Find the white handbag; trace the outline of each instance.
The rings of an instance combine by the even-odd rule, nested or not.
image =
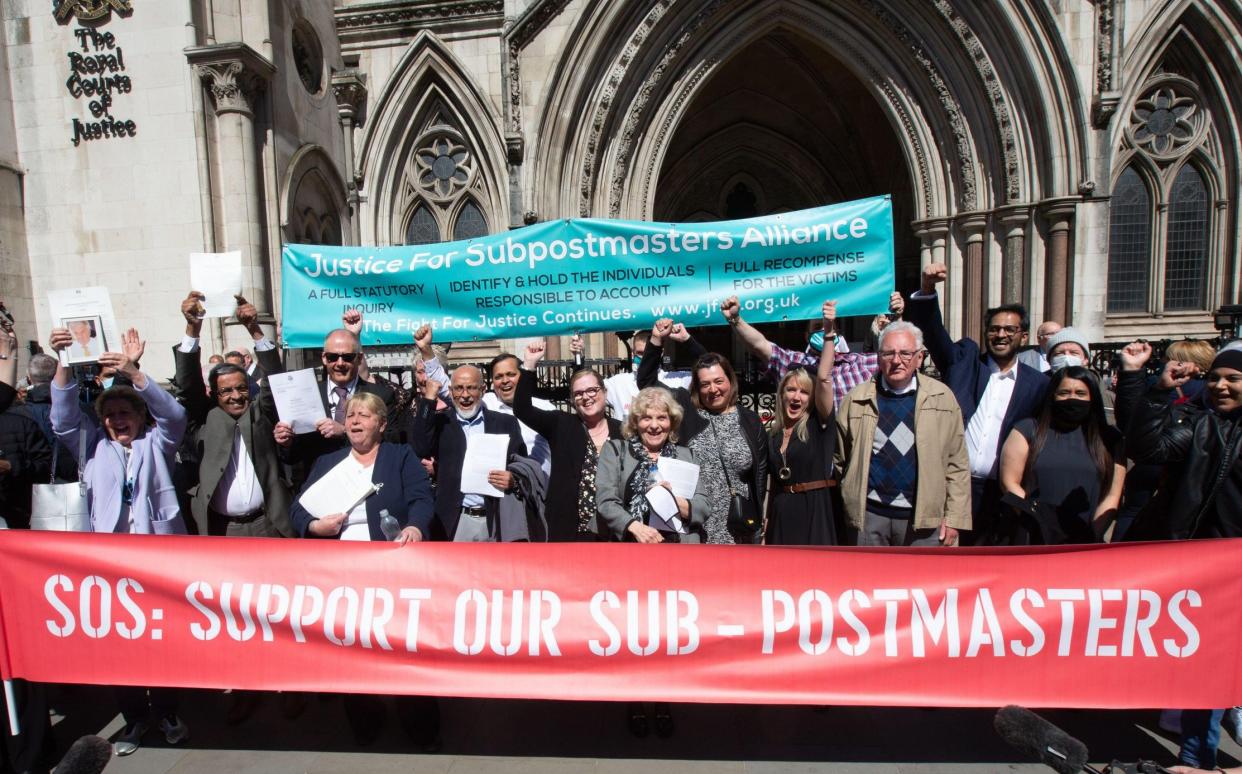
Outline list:
[[[79,426],[78,482],[54,483],[60,443],[56,441],[53,451],[51,482],[46,484],[37,484],[32,487],[32,502],[30,526],[32,530],[91,532],[91,524],[85,484],[83,480],[87,431]]]

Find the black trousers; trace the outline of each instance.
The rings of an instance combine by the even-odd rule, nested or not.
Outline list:
[[[998,480],[990,478],[986,479],[971,477],[971,495],[972,527],[971,531],[960,533],[961,544],[968,546],[982,546],[992,544],[995,524],[999,513],[1001,492]]]
[[[43,684],[14,679],[13,683],[21,733],[16,736],[10,736],[7,712],[4,705],[0,703],[0,722],[4,723],[0,731],[4,738],[4,744],[0,746],[0,772],[15,772],[48,771],[47,761],[51,760],[52,742],[46,689]]]

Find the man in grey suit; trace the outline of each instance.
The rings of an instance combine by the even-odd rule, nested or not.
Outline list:
[[[292,492],[283,472],[274,432],[277,416],[270,390],[263,388],[257,400],[251,400],[247,374],[243,366],[226,363],[215,366],[209,374],[209,390],[203,384],[198,338],[201,327],[201,294],[192,292],[181,305],[187,323],[185,340],[173,350],[176,362],[175,381],[189,414],[189,432],[192,456],[198,461],[198,487],[190,506],[200,534],[263,537],[296,536],[289,514]],[[236,318],[251,334],[257,350],[275,349],[258,325],[256,308],[239,296]]]

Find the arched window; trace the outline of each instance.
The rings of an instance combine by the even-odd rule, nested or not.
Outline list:
[[[1205,302],[1208,241],[1208,211],[1207,188],[1201,173],[1187,162],[1179,171],[1170,190],[1164,279],[1165,285],[1164,308],[1168,310],[1188,310],[1203,309]]]
[[[413,211],[407,224],[405,243],[411,245],[431,244],[442,241],[440,231],[434,217],[427,207],[420,204]]]
[[[1110,208],[1109,270],[1108,311],[1112,313],[1145,311],[1148,303],[1151,245],[1152,215],[1151,198],[1145,183],[1132,166],[1123,171],[1114,188]]]
[[[468,200],[461,209],[454,226],[453,235],[453,240],[464,240],[488,235],[488,227],[482,211],[474,201]]]

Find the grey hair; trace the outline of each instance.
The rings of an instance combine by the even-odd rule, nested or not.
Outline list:
[[[897,333],[907,333],[913,336],[917,350],[924,350],[924,340],[922,331],[912,323],[904,320],[890,322],[881,332],[877,344],[877,350],[882,350],[884,346],[884,341],[890,334]]]
[[[59,362],[56,358],[44,353],[38,353],[31,358],[28,364],[28,376],[31,386],[49,383],[54,376]]]

